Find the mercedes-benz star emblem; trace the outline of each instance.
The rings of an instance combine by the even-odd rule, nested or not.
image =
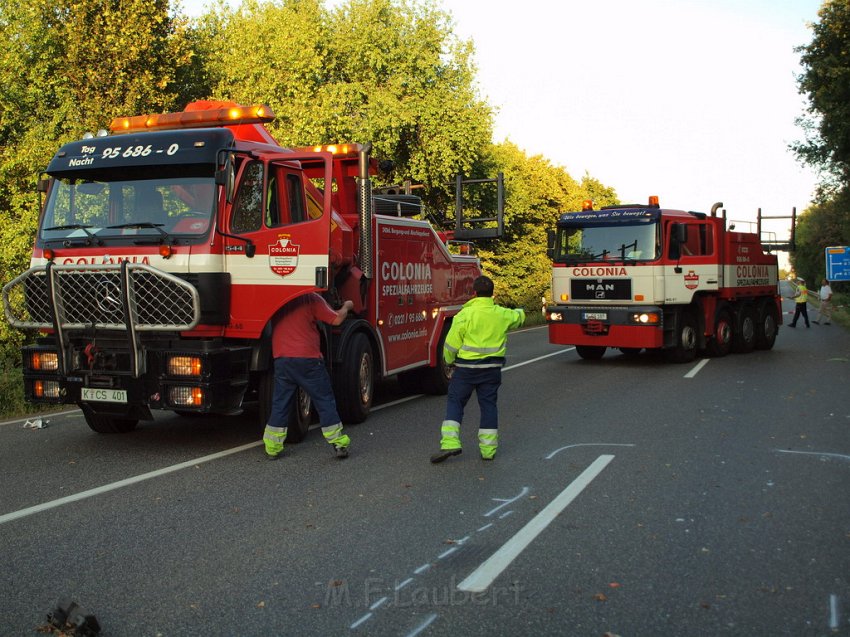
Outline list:
[[[109,279],[102,279],[97,286],[97,302],[100,309],[105,312],[110,314],[122,311],[121,293],[120,286],[116,281]]]

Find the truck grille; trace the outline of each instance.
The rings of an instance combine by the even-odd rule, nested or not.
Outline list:
[[[195,287],[175,276],[144,264],[126,264],[90,266],[86,265],[52,265],[32,268],[2,288],[7,321],[14,327],[25,329],[42,329],[54,327],[53,319],[55,308],[61,330],[93,328],[122,330],[131,327],[137,331],[190,330],[198,324],[200,317],[199,295]]]

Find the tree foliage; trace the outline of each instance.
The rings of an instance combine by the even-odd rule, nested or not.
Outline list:
[[[813,25],[813,37],[810,43],[797,49],[801,54],[801,64],[804,70],[798,79],[799,90],[808,97],[807,115],[798,120],[808,139],[793,146],[799,157],[805,162],[823,170],[844,185],[850,176],[850,0],[826,0],[818,13],[819,21]]]
[[[449,182],[457,172],[468,175],[490,141],[492,130],[492,109],[477,95],[472,43],[458,40],[453,34],[451,19],[432,2],[412,3],[394,0],[350,0],[329,12],[319,0],[284,0],[279,3],[247,0],[236,10],[221,7],[201,19],[199,28],[207,35],[206,64],[214,97],[245,103],[266,102],[274,109],[278,119],[269,127],[280,144],[292,146],[341,142],[373,142],[375,156],[394,160],[397,166],[393,179],[433,184]]]
[[[811,42],[798,48],[804,72],[798,78],[799,91],[808,98],[807,116],[797,119],[807,139],[792,146],[800,160],[821,170],[823,179],[819,189],[818,201],[799,217],[796,233],[797,251],[790,257],[795,270],[809,280],[818,280],[825,273],[824,248],[828,246],[847,245],[850,240],[850,129],[850,0],[826,0],[818,13],[819,21],[812,25],[813,35]]]
[[[850,234],[850,217],[847,213],[850,208],[850,193],[846,189],[829,199],[814,204],[799,218],[796,229],[796,237],[797,249],[793,256],[793,263],[796,273],[809,281],[819,282],[825,273],[825,247],[847,245],[846,241]],[[842,287],[839,283],[837,289]]]

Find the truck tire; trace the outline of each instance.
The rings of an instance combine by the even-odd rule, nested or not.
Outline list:
[[[692,313],[688,311],[681,311],[678,315],[673,347],[665,351],[665,357],[669,362],[678,363],[685,363],[693,361],[696,356],[697,346],[697,325],[696,320]]]
[[[451,376],[451,368],[446,363],[444,357],[444,344],[448,331],[448,327],[443,331],[437,344],[437,364],[433,367],[425,367],[400,374],[399,381],[403,390],[409,393],[422,393],[432,395],[443,395],[447,394]]]
[[[123,418],[105,414],[95,413],[91,409],[84,405],[79,405],[82,411],[87,424],[94,431],[101,434],[128,433],[134,430],[139,422],[138,419],[128,418]]]
[[[339,414],[344,423],[359,423],[365,420],[370,411],[374,393],[374,364],[372,348],[369,340],[365,334],[358,333],[353,335],[345,350],[342,362],[334,371],[334,386]]]
[[[310,397],[300,386],[296,391],[296,399],[288,418],[286,442],[299,443],[306,437],[312,418],[312,407]],[[259,426],[264,428],[268,421],[272,406],[272,401],[274,389],[274,372],[273,367],[263,371],[258,390],[259,412]]]
[[[731,350],[734,332],[734,325],[732,317],[730,313],[727,309],[722,309],[717,312],[714,325],[714,335],[710,341],[707,349],[710,355],[716,357],[722,357],[727,355]]]
[[[752,307],[748,304],[743,304],[740,309],[733,339],[732,350],[737,353],[749,353],[754,349],[756,337],[757,323],[755,313]]]
[[[604,355],[607,348],[604,346],[596,346],[576,345],[576,353],[584,360],[600,360]]]
[[[755,338],[755,348],[761,350],[769,350],[773,348],[776,340],[779,325],[777,313],[774,302],[766,301],[759,307]]]

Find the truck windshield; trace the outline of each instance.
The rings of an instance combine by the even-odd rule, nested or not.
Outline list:
[[[620,223],[614,224],[559,224],[556,235],[554,261],[565,263],[618,260],[625,261],[654,261],[660,256],[659,224],[655,222],[648,223],[643,222],[632,225]]]
[[[217,188],[212,177],[177,177],[161,176],[153,178],[110,180],[106,174],[90,178],[56,178],[52,182],[39,231],[40,241],[47,242],[60,240],[66,243],[78,239],[85,241],[95,238],[99,242],[128,240],[132,243],[151,241],[157,242],[166,236],[188,241],[205,237],[211,225]]]

